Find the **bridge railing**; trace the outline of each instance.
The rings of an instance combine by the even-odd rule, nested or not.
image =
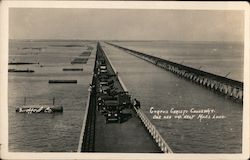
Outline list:
[[[128,91],[127,87],[126,87],[121,78],[119,74],[116,70],[108,56],[107,56],[105,52],[100,45],[100,49],[103,54],[104,54],[108,61],[112,69],[116,74],[117,77],[124,91]]]
[[[83,121],[81,130],[80,135],[79,141],[78,145],[77,152],[81,152],[83,147],[84,139],[85,138],[84,135],[86,131],[86,125],[88,117],[89,110],[91,97],[91,88],[89,88],[88,91],[88,96],[86,104],[86,108]],[[91,80],[91,84],[93,84],[94,76],[94,69],[96,68],[94,65],[93,72]],[[94,64],[96,59],[96,54],[95,56]]]
[[[135,110],[137,114],[140,118],[144,125],[147,129],[151,135],[162,151],[162,152],[167,153],[173,153],[173,152],[169,146],[166,142],[162,137],[158,131],[155,127],[147,117],[141,110],[142,109],[138,109],[134,107]]]
[[[155,127],[150,121],[147,117],[143,112],[143,111],[134,107],[135,110],[137,114],[143,123],[146,128],[153,138],[158,145],[162,152],[167,153],[173,153],[173,152],[166,142],[162,137]],[[117,72],[108,56],[106,54],[104,50],[103,50],[100,45],[100,48],[107,59],[111,65],[111,68],[116,72]],[[126,87],[118,73],[118,79],[121,84],[124,91],[128,91],[127,87]]]
[[[86,109],[83,121],[82,125],[83,123],[80,135],[80,139],[79,140],[77,152],[81,152],[82,148],[83,141],[86,125],[87,119],[89,107],[90,102],[90,98],[91,92],[89,91],[88,95],[88,99],[86,105]]]

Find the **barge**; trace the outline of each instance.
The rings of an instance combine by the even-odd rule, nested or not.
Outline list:
[[[48,83],[77,83],[77,80],[49,80]]]
[[[83,71],[83,68],[63,68],[63,71]]]
[[[9,62],[8,65],[28,65],[35,64],[39,64],[39,61],[38,63],[30,62]]]
[[[12,69],[8,69],[8,72],[24,72],[33,73],[35,71],[33,70],[28,69],[24,70]]]

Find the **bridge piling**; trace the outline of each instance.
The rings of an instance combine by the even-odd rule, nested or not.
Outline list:
[[[149,55],[148,55],[144,53],[133,50],[114,44],[106,42],[105,43],[126,51],[130,54],[147,61],[159,67],[169,71],[176,75],[180,77],[186,78],[188,80],[192,82],[210,89],[211,90],[217,93],[222,94],[226,96],[228,95],[232,95],[230,99],[231,99],[238,102],[243,103],[243,82],[241,82],[234,80],[228,78],[203,71],[202,70],[193,68],[167,60]],[[226,88],[231,88],[229,89]]]

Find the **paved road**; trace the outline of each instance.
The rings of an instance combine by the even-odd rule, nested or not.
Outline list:
[[[144,127],[140,120],[132,109],[123,110],[124,116],[122,123],[114,123],[116,122],[105,124],[105,116],[98,111],[96,111],[96,120],[95,141],[95,152],[112,152],[135,153],[144,153],[161,152],[158,147]],[[115,86],[118,90],[122,91],[122,88],[116,77],[112,77],[113,80],[115,80]],[[112,69],[108,63],[107,69],[113,74],[114,74]]]

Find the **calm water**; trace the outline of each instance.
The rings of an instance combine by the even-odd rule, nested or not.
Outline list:
[[[72,67],[70,61],[84,51],[87,50],[87,46],[97,47],[95,42],[73,41],[42,41],[38,42],[22,41],[11,41],[9,61],[26,61],[39,62],[39,64],[18,66],[9,66],[9,68],[14,68],[33,69],[36,73],[9,73],[9,147],[10,151],[33,151],[42,152],[51,151],[55,152],[59,151],[66,152],[76,151],[78,144],[81,127],[86,105],[88,84],[90,83],[94,62],[95,48],[93,51],[87,64],[74,66],[84,68],[84,72],[63,72],[61,68],[68,67]],[[142,108],[166,140],[174,152],[189,153],[241,153],[242,127],[242,105],[232,102],[201,87],[179,78],[171,73],[157,67],[111,46],[105,45],[104,49],[106,50],[109,57],[117,70],[132,96],[141,101]],[[146,51],[153,55],[158,55],[177,62],[184,61],[183,64],[199,67],[202,66],[202,69],[216,73],[224,74],[231,72],[229,77],[243,81],[242,80],[243,55],[241,45],[237,44],[233,45],[206,44],[198,45],[169,43],[165,42],[119,42],[120,45],[141,51]],[[149,112],[149,108],[153,106],[157,109],[169,109],[173,107],[177,109],[189,109],[193,107],[197,109],[207,108],[209,107],[215,109],[216,114],[226,116],[226,119],[214,120],[204,120],[200,122],[196,120],[178,120],[174,119],[166,120],[154,120]],[[56,104],[64,106],[64,112],[61,114],[20,114],[15,112],[15,106],[23,104],[24,97],[28,97],[27,104],[46,103],[52,103],[52,98],[56,97]],[[48,84],[48,79],[74,79],[78,80],[78,84]],[[218,63],[218,59],[222,60],[222,56],[225,63]],[[62,45],[75,45],[70,47]],[[213,56],[216,52],[217,58]],[[211,56],[206,54],[211,52]]]
[[[162,135],[166,140],[174,152],[179,153],[241,153],[242,137],[242,105],[233,102],[227,99],[201,87],[183,79],[179,78],[173,74],[162,69],[156,66],[120,50],[109,45],[103,44],[106,52],[128,89],[132,96],[141,101],[142,108]],[[216,115],[223,115],[227,118],[214,120],[208,119],[201,121],[196,119],[188,120],[167,119],[161,120],[152,119],[152,115],[149,112],[150,107],[165,110],[173,108],[181,110],[186,109],[188,110],[192,108],[199,109],[203,109],[210,108],[215,110]]]
[[[243,82],[243,76],[244,48],[243,44],[238,42],[183,42],[161,41],[153,41],[149,42],[120,42],[116,44],[126,47],[152,55],[159,57],[188,66],[195,68],[200,68],[201,70],[223,76],[227,75],[229,72],[228,78],[236,80]]]
[[[87,46],[97,47],[95,42],[71,41],[10,41],[10,52],[9,61],[24,62],[39,62],[39,64],[29,65],[18,65],[16,66],[10,65],[9,68],[24,69],[33,69],[35,73],[9,73],[9,85],[9,101],[9,151],[48,152],[46,151],[59,152],[68,152],[77,150],[81,127],[86,105],[88,91],[87,91],[91,78],[94,63],[95,49],[92,51],[87,64],[71,65],[70,63],[73,58],[78,56],[82,52],[87,50]],[[23,104],[24,97],[27,97],[27,104],[52,104],[52,98],[55,97],[55,103],[64,107],[64,113],[48,114],[21,114],[15,112],[15,106]],[[48,79],[75,79],[79,82],[76,84],[49,84]],[[76,72],[63,72],[62,68],[78,67],[77,68],[83,67],[84,71]],[[65,45],[76,45],[70,47]]]

